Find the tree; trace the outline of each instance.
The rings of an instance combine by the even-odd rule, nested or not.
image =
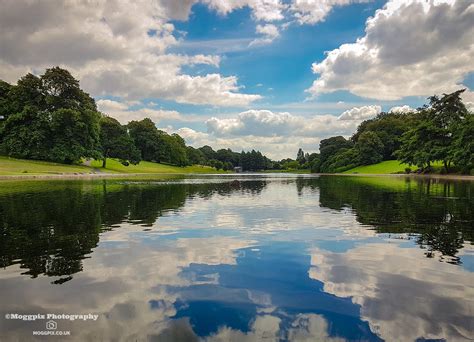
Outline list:
[[[433,96],[429,98],[430,102],[429,106],[425,106],[420,112],[419,117],[420,119],[417,125],[402,135],[400,148],[396,153],[398,159],[411,165],[417,165],[422,168],[427,167],[429,168],[434,161],[442,161],[446,172],[449,172],[451,164],[457,154],[459,155],[454,138],[470,114],[467,110],[460,97],[464,89],[449,94],[445,94],[441,97]]]
[[[67,70],[56,67],[47,70],[40,78],[28,73],[18,81],[16,86],[7,87],[5,83],[0,84],[0,100],[2,104],[2,115],[5,119],[1,133],[3,149],[8,155],[25,158],[47,160],[69,163],[78,161],[83,157],[96,157],[100,156],[99,141],[99,120],[101,115],[97,112],[94,100],[81,90],[78,82]]]
[[[127,161],[133,164],[138,164],[140,160],[140,152],[134,144],[133,140],[129,135],[126,128],[120,124],[117,120],[108,116],[103,116],[100,121],[100,142],[103,161],[102,167],[105,169],[107,158],[117,158],[123,161]]]
[[[454,142],[452,151],[453,161],[460,169],[464,173],[470,173],[474,168],[474,114],[470,113],[472,114],[467,115],[465,120],[462,125],[459,126],[455,133],[453,137]]]
[[[296,159],[299,163],[301,165],[305,163],[305,156],[304,152],[300,147],[299,150],[298,150]]]
[[[342,172],[353,168],[359,165],[358,160],[359,159],[358,152],[356,148],[345,148],[338,150],[338,152],[327,159],[324,164],[320,166],[320,172],[326,172],[333,173]]]
[[[148,117],[140,121],[133,121],[129,122],[127,126],[131,137],[133,140],[135,145],[141,153],[141,159],[148,161],[159,161],[159,143],[160,143],[158,130],[155,124]]]
[[[359,162],[362,165],[368,165],[378,163],[383,160],[383,154],[384,146],[381,140],[375,132],[367,131],[361,134],[355,146],[358,152]]]
[[[206,158],[202,151],[191,146],[187,146],[186,148],[186,152],[188,159],[188,163],[191,165],[197,164],[200,165],[205,165],[206,161]]]
[[[8,156],[19,158],[43,160],[49,160],[49,153],[51,146],[51,132],[50,123],[47,117],[38,111],[36,107],[32,106],[26,106],[22,111],[9,115],[4,124],[2,139],[3,148]]]
[[[68,71],[59,67],[52,67],[54,68],[47,69],[41,77],[41,87],[48,109],[53,111],[60,108],[69,109],[92,110],[97,111],[95,101],[79,87],[79,81],[74,78]]]
[[[206,145],[199,148],[199,150],[203,153],[207,160],[216,159],[216,152],[210,146]]]
[[[74,162],[78,162],[82,157],[99,159],[101,157],[99,132],[100,134],[100,113],[90,110],[59,109],[51,113],[51,124],[50,122],[52,141],[52,146],[48,159],[58,162],[70,164]]]
[[[343,136],[337,136],[326,139],[320,141],[320,164],[321,172],[328,172],[329,168],[325,165],[328,159],[334,156],[341,150],[345,149],[349,149],[353,147],[353,143],[349,140],[346,140]]]

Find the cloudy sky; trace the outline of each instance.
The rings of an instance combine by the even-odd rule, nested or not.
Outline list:
[[[235,150],[256,148],[276,159],[295,156],[299,146],[309,152],[317,151],[320,140],[333,135],[350,136],[361,121],[374,116],[381,111],[405,111],[425,104],[427,96],[467,88],[464,101],[474,103],[474,2],[469,0],[388,0],[181,0],[137,1],[75,0],[67,1],[1,0],[0,5],[0,78],[13,83],[28,71],[39,75],[48,67],[59,65],[70,70],[86,91],[96,98],[100,110],[124,123],[146,117],[152,118],[160,129],[181,134],[189,144],[196,146],[208,144],[216,148],[230,147]]]

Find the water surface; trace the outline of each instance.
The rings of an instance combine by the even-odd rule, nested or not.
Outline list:
[[[72,340],[245,341],[374,341],[473,340],[474,333],[474,182],[394,177],[350,177],[290,175],[244,175],[240,176],[204,176],[161,180],[36,181],[0,182],[0,340],[31,340],[33,330],[44,330],[44,321],[28,322],[2,319],[7,313],[32,313],[99,314],[98,321],[58,321],[60,330],[70,330]]]

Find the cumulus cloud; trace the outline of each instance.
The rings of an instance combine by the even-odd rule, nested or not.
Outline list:
[[[193,76],[183,73],[182,67],[186,65],[203,64],[219,67],[220,57],[203,55],[191,56],[176,55],[167,53],[168,48],[178,43],[173,35],[174,27],[168,20],[186,18],[194,1],[166,1],[156,2],[143,0],[138,2],[106,1],[89,2],[85,1],[68,2],[36,1],[9,1],[1,3],[0,18],[0,62],[1,68],[0,77],[12,82],[27,72],[42,72],[47,66],[60,65],[71,70],[75,76],[81,79],[82,86],[93,95],[112,95],[126,98],[130,100],[151,97],[168,99],[184,103],[226,106],[244,106],[260,98],[260,95],[242,93],[236,76],[226,76],[216,73],[199,76]]]
[[[349,110],[344,111],[339,117],[339,120],[365,120],[373,118],[381,112],[381,106],[375,105],[368,105],[370,106],[355,107]]]
[[[225,0],[204,0],[203,2],[208,4],[209,7],[215,10],[220,14],[225,15],[237,9],[240,9],[244,7],[248,7],[252,10],[252,14],[255,19],[259,21],[264,21],[268,22],[282,20],[284,16],[283,12],[286,7],[280,0],[235,0],[231,1]]]
[[[200,132],[188,127],[178,129],[177,132],[190,144],[194,146],[210,145],[216,148],[230,148],[237,151],[244,150],[258,149],[274,159],[293,156],[300,147],[309,152],[318,151],[320,140],[336,135],[342,135],[348,137],[355,131],[358,125],[363,119],[341,120],[335,115],[317,115],[310,117],[296,115],[286,112],[273,112],[269,110],[248,110],[233,116],[224,118],[212,117],[206,121],[207,132]]]
[[[164,119],[169,120],[187,121],[179,112],[171,110],[167,110],[148,108],[132,109],[130,108],[132,104],[105,99],[97,100],[98,109],[106,115],[113,117],[123,124],[126,124],[133,120],[141,120],[145,118],[149,118],[156,123]]]
[[[335,6],[340,6],[347,5],[353,3],[359,3],[368,2],[371,0],[294,0],[291,5],[290,9],[297,21],[301,24],[314,24],[323,21]]]
[[[260,45],[270,44],[274,39],[278,38],[280,34],[278,29],[276,25],[271,24],[268,24],[264,25],[257,25],[256,30],[256,32],[259,34],[263,36],[252,41],[249,45],[249,46]]]
[[[319,76],[307,91],[313,95],[341,90],[347,90],[358,96],[384,100],[395,100],[407,96],[425,96],[453,91],[460,88],[465,75],[474,70],[474,24],[474,4],[469,1],[442,0],[436,1],[410,0],[400,1],[393,0],[388,2],[383,8],[376,11],[375,15],[367,20],[365,34],[354,43],[341,45],[340,47],[329,52],[324,60],[313,64],[312,71]]]
[[[396,106],[392,107],[389,111],[391,113],[407,113],[416,111],[416,109],[412,108],[411,107],[407,105],[402,105],[404,106]]]
[[[469,340],[474,338],[471,321],[473,301],[473,287],[469,286],[472,275],[446,263],[440,263],[436,260],[424,257],[423,250],[411,248],[402,248],[395,243],[376,243],[357,247],[345,253],[336,253],[315,249],[311,253],[311,268],[308,275],[312,278],[321,281],[324,285],[324,291],[340,297],[347,297],[360,306],[362,319],[368,322],[372,330],[385,340],[392,340],[394,335],[401,341],[413,341],[422,337],[430,339]],[[440,305],[447,307],[456,308],[441,315],[432,315]],[[400,286],[406,290],[400,294]]]

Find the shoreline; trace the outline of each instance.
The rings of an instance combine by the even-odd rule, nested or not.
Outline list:
[[[0,181],[7,180],[61,180],[96,179],[119,178],[153,177],[186,176],[188,175],[193,176],[210,176],[223,175],[219,173],[136,173],[64,173],[62,174],[42,174],[8,175],[0,175]],[[452,175],[430,174],[365,174],[359,173],[355,174],[333,173],[308,173],[304,174],[300,173],[294,173],[288,172],[288,174],[293,174],[299,176],[303,175],[326,176],[364,177],[401,177],[434,179],[461,180],[474,181],[474,176],[466,175]],[[226,176],[234,175],[238,176],[254,174],[252,173],[225,173]],[[260,175],[265,174],[271,175],[273,172],[264,173],[263,171]]]

